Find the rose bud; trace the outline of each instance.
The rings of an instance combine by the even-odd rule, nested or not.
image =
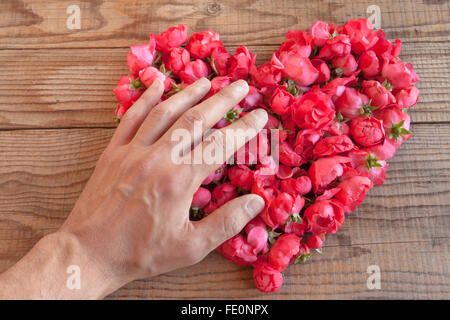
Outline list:
[[[179,24],[178,27],[172,27],[165,31],[160,35],[151,35],[151,37],[154,37],[156,41],[156,50],[164,52],[169,52],[173,48],[177,48],[187,41],[187,28],[185,25]]]
[[[292,118],[298,126],[302,128],[321,129],[330,124],[333,120],[335,112],[331,106],[331,102],[327,95],[320,93],[308,92],[295,100],[291,107],[292,111]]]
[[[361,117],[352,120],[351,125],[351,134],[353,138],[359,145],[363,146],[368,147],[380,144],[384,142],[385,136],[385,131],[383,125],[381,121],[374,117]]]
[[[385,161],[379,159],[372,153],[362,150],[352,150],[348,155],[351,160],[352,167],[356,169],[361,175],[368,176],[373,183],[377,185],[381,185],[385,182],[386,177],[385,173],[388,165]]]
[[[163,61],[166,68],[167,69],[171,71],[172,73],[177,74],[182,70],[184,70],[187,64],[190,60],[190,56],[188,51],[186,49],[182,48],[174,48],[169,51],[169,52],[164,54],[162,58]]]
[[[330,37],[330,30],[331,28],[329,24],[325,22],[321,21],[316,21],[309,29],[309,34],[311,34],[314,38],[315,44],[320,47],[324,46],[327,41]]]
[[[269,208],[261,213],[260,216],[269,227],[275,228],[281,226],[285,224],[290,215],[294,214],[298,214],[304,205],[305,201],[302,197],[298,196],[292,196],[287,193],[279,193],[271,202]]]
[[[337,231],[342,225],[345,219],[344,209],[341,203],[337,201],[332,199],[333,200],[322,200],[318,201],[311,205],[305,210],[304,215],[304,219],[306,220],[307,224],[311,231],[315,235],[319,235],[325,233],[329,234],[336,233]]]
[[[419,96],[419,91],[420,90],[415,87],[410,87],[412,88],[403,89],[398,92],[395,96],[395,97],[397,101],[397,105],[402,108],[408,108],[414,105],[418,102]]]
[[[180,71],[179,74],[180,79],[186,84],[190,84],[203,77],[207,77],[210,73],[210,69],[208,65],[203,61],[199,59],[196,59],[198,60],[188,62],[186,65],[185,69]]]
[[[297,85],[302,86],[308,86],[314,83],[317,79],[319,75],[319,71],[313,66],[308,58],[303,57],[295,52],[288,51],[280,53],[279,59],[283,67],[282,71],[285,77],[294,81]]]
[[[237,197],[238,193],[235,186],[232,184],[227,182],[220,185],[213,189],[212,194],[213,199],[214,199],[219,206],[220,206],[229,201]]]
[[[324,60],[317,58],[311,60],[312,65],[319,71],[319,75],[315,83],[318,84],[325,83],[323,82],[328,82],[330,79],[330,70],[328,66]]]
[[[334,155],[352,150],[354,147],[352,140],[348,136],[344,135],[334,136],[325,138],[320,140],[314,147],[313,154],[314,158],[329,156],[333,156]]]
[[[322,240],[321,236],[317,235],[313,235],[309,237],[307,241],[307,246],[311,249],[318,249],[322,248],[323,244],[324,241]]]
[[[371,50],[365,52],[360,56],[359,61],[359,66],[361,70],[366,78],[372,78],[379,74],[380,72],[380,65],[379,60],[375,52]]]
[[[283,281],[283,277],[281,273],[273,268],[269,264],[265,262],[261,262],[255,266],[253,272],[253,276],[255,284],[258,290],[265,293],[270,293],[278,291],[282,285]]]
[[[277,146],[277,150],[279,155],[279,161],[283,164],[287,166],[299,166],[306,162],[302,156],[296,152],[294,150],[287,142],[283,142]]]
[[[172,87],[173,80],[171,78],[167,77],[161,72],[157,69],[151,66],[140,71],[139,76],[141,81],[146,87],[150,87],[155,79],[157,78],[161,80],[164,84],[165,92],[169,91]]]
[[[301,176],[296,179],[292,178],[285,179],[281,181],[281,191],[289,193],[296,193],[300,195],[304,195],[310,192],[312,188],[312,184],[310,178],[307,176]]]
[[[326,60],[330,60],[336,57],[348,56],[351,52],[351,47],[350,40],[348,36],[343,34],[339,34],[341,35],[334,36],[326,41],[325,45],[321,49],[318,57]]]
[[[285,233],[278,237],[278,239],[270,250],[268,254],[268,260],[269,264],[277,270],[282,271],[286,269],[290,262],[293,257],[299,252],[300,238],[293,234]]]
[[[369,99],[366,95],[361,93],[357,90],[350,87],[346,87],[343,93],[335,102],[336,110],[341,113],[343,117],[352,119],[360,116],[364,111],[364,106],[368,104]]]
[[[211,66],[216,73],[220,76],[224,76],[227,75],[227,72],[230,60],[232,56],[231,54],[227,52],[226,48],[224,46],[220,46],[215,48],[214,48],[211,53]]]
[[[290,40],[283,42],[286,43],[291,42],[287,47],[289,51],[295,51],[302,56],[306,58],[310,57],[314,44],[314,37],[309,34],[305,31],[297,30],[291,30],[286,33],[286,38]],[[292,42],[294,43],[293,46]]]
[[[355,20],[351,19],[344,26],[344,31],[350,38],[351,45],[352,47],[352,51],[359,55],[365,52],[376,44],[378,40],[378,36],[373,32],[373,27],[371,21],[366,19],[359,19]]]
[[[275,113],[279,115],[283,115],[289,112],[290,112],[290,106],[294,100],[294,97],[288,92],[286,90],[281,88],[277,88],[272,95],[271,99],[270,100],[270,105],[272,109]]]
[[[231,167],[228,170],[228,177],[231,183],[236,186],[244,190],[249,191],[251,190],[253,183],[253,171],[248,168],[247,166],[243,165],[239,165]]]
[[[341,182],[338,186],[340,190],[335,196],[334,198],[343,204],[345,211],[350,213],[354,211],[356,207],[360,205],[364,200],[368,191],[373,185],[372,181],[368,177],[360,176],[353,176]]]
[[[397,89],[406,89],[413,86],[416,82],[421,81],[417,74],[413,71],[413,67],[410,63],[404,64],[401,60],[395,59],[390,60],[392,61],[388,61],[383,65],[382,72],[382,76],[387,79],[392,86]]]
[[[202,209],[203,208],[211,201],[211,194],[209,190],[205,188],[201,187],[194,193],[193,198],[191,205],[191,207],[196,208]]]
[[[143,93],[145,88],[143,86],[140,79],[135,77],[132,75],[127,75],[120,78],[117,85],[113,91],[115,94],[116,98],[123,107],[127,109],[133,105]]]
[[[348,76],[355,72],[357,70],[358,66],[358,65],[354,57],[351,54],[343,57],[338,57],[333,59],[332,62],[334,66],[341,69],[343,73],[344,76]]]
[[[232,56],[229,62],[229,66],[227,72],[234,82],[235,81],[241,79],[247,80],[250,68],[255,64],[256,57],[250,52],[246,46],[242,46],[237,48],[234,56]]]
[[[253,84],[257,87],[261,88],[262,87],[274,85],[278,84],[282,78],[282,73],[280,69],[274,67],[272,63],[267,62],[262,64],[262,65],[258,67],[252,66],[250,70],[251,79]]]
[[[155,41],[152,36],[149,44],[139,45],[135,45],[130,47],[131,51],[127,56],[127,64],[131,72],[136,75],[143,69],[150,66],[153,62],[155,55]]]
[[[377,81],[373,80],[368,81],[362,81],[362,87],[363,93],[367,95],[371,100],[371,106],[377,107],[378,110],[385,107],[396,102],[396,98],[392,94],[387,88]],[[387,83],[386,84],[387,87],[391,87]]]
[[[212,31],[202,31],[197,33],[192,34],[186,46],[186,48],[190,53],[192,57],[198,59],[202,59],[206,58],[210,56],[213,49],[219,47],[223,45],[222,41],[219,40],[219,34]]]
[[[256,226],[247,231],[247,242],[251,249],[249,250],[255,255],[261,252],[264,252],[268,250],[268,233],[265,227],[266,226]]]
[[[308,175],[312,182],[313,188],[315,194],[320,194],[327,188],[329,184],[333,182],[344,173],[344,164],[349,163],[350,159],[348,157],[336,156],[332,156],[334,157],[321,158],[316,161],[312,163],[308,171]]]

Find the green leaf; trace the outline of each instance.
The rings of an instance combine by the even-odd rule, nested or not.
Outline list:
[[[338,33],[336,29],[335,29],[333,33],[331,35],[330,33],[329,39],[332,39],[336,37],[337,35],[338,37]]]
[[[372,170],[370,169],[377,167],[382,167],[382,164],[378,163],[379,159],[374,156],[376,155],[370,154],[369,155],[366,160],[366,166],[368,170]]]

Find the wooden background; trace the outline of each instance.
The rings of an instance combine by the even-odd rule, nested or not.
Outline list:
[[[277,294],[267,295],[260,294],[253,285],[250,268],[236,266],[214,253],[198,265],[154,278],[131,283],[113,294],[109,298],[253,298],[300,299],[347,298],[375,299],[382,298],[450,298],[449,264],[450,152],[450,81],[449,0],[381,1],[256,0],[212,1],[185,0],[155,1],[124,0],[120,1],[0,0],[0,272],[14,264],[44,235],[57,229],[64,221],[90,175],[99,156],[114,131],[113,112],[115,101],[112,91],[119,76],[128,73],[125,60],[129,45],[147,42],[148,32],[158,33],[181,22],[187,24],[191,32],[210,29],[220,32],[223,41],[230,49],[246,43],[258,56],[258,63],[268,59],[288,29],[308,28],[317,19],[339,24],[351,18],[367,17],[366,7],[375,4],[381,8],[381,25],[391,40],[399,38],[403,41],[402,59],[411,62],[423,81],[418,86],[421,92],[420,101],[411,111],[413,136],[399,151],[390,164],[386,184],[371,190],[365,203],[349,217],[340,232],[327,240],[323,255],[317,255],[308,263],[289,267],[285,274],[285,283]],[[72,3],[81,7],[81,30],[69,30],[66,26],[66,9]],[[369,290],[366,285],[368,265],[378,265],[381,270],[381,290]]]

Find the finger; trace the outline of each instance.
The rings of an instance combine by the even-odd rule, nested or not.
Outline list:
[[[267,112],[263,109],[256,109],[230,125],[219,130],[215,130],[214,133],[209,136],[190,153],[187,157],[190,157],[189,162],[192,168],[195,183],[201,183],[209,174],[217,169],[238,150],[257,135],[264,127],[268,120]]]
[[[234,107],[247,95],[249,88],[247,82],[243,80],[238,80],[201,103],[185,112],[165,134],[160,139],[161,143],[169,145],[173,145],[172,136],[174,132],[179,129],[187,130],[191,138],[183,142],[182,149],[189,150],[194,141],[198,141],[202,136],[204,131],[214,126],[218,121],[222,119],[227,112]],[[195,124],[199,124],[200,130],[194,130]]]
[[[164,91],[163,83],[157,78],[152,84],[123,116],[112,138],[112,143],[120,145],[129,143],[133,138],[140,127],[151,110],[159,101]]]
[[[248,222],[259,214],[263,209],[265,205],[264,201],[260,196],[253,194],[248,194],[231,200],[203,219],[194,223],[195,228],[195,232],[202,240],[205,245],[208,252],[216,248],[225,241],[237,234],[243,229]]]
[[[164,134],[183,113],[201,100],[210,90],[210,81],[205,78],[201,78],[178,93],[172,96],[160,104],[150,112],[137,133],[134,140],[138,143],[145,145],[149,145],[153,143]]]

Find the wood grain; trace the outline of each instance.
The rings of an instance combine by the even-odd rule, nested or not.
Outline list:
[[[448,41],[450,3],[446,1],[424,0],[401,0],[397,1],[383,0],[350,1],[304,0],[234,0],[222,1],[216,0],[202,1],[192,0],[150,1],[140,0],[128,1],[74,0],[69,3],[56,0],[2,0],[0,4],[0,48],[70,48],[127,47],[132,44],[147,40],[148,32],[158,33],[177,23],[187,24],[192,32],[208,29],[212,29],[220,33],[225,43],[237,45],[257,45],[264,44],[279,45],[286,31],[290,29],[307,28],[318,19],[341,25],[351,18],[368,18],[367,7],[374,4],[380,7],[382,15],[382,26],[387,32],[389,37],[400,38],[406,42],[439,43]],[[76,4],[81,8],[81,30],[69,30],[66,26],[67,15],[65,10],[69,5]]]
[[[116,105],[115,97],[112,91],[119,77],[128,73],[126,62],[127,49],[115,48],[117,49],[72,49],[38,50],[0,50],[0,123],[0,128],[54,128],[77,127],[113,127],[113,112]],[[423,81],[418,84],[421,93],[419,103],[409,111],[413,121],[420,122],[450,122],[450,57],[447,53],[450,49],[450,42],[442,45],[432,45],[421,43],[403,46],[402,60],[411,62]],[[258,55],[258,63],[268,60],[277,47],[273,46],[250,46],[250,50]],[[235,47],[230,45],[230,50],[234,51]]]
[[[329,236],[324,254],[316,257],[309,263],[292,267],[286,273],[286,284],[277,295],[263,296],[251,284],[251,274],[248,268],[234,266],[215,253],[198,265],[152,279],[134,282],[114,294],[110,298],[288,298],[296,299],[313,298],[450,298],[450,282],[448,261],[450,189],[449,183],[450,175],[450,124],[413,124],[414,135],[399,151],[390,164],[387,181],[383,186],[372,189],[363,205],[350,215],[338,234]],[[40,237],[57,229],[67,216],[93,169],[98,158],[112,134],[113,129],[0,130],[0,272],[13,264],[30,249]],[[366,269],[371,264],[378,264],[382,271],[382,290],[367,290],[365,282],[367,278]]]

